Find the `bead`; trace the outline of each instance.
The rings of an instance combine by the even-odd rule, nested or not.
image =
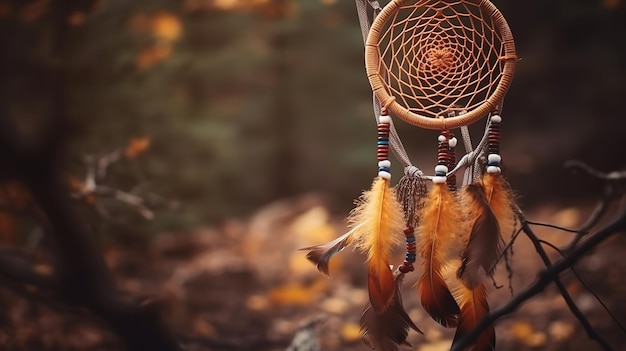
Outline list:
[[[386,171],[379,171],[377,175],[384,179],[389,180],[391,179],[391,173],[390,173]]]
[[[378,164],[379,167],[387,167],[387,168],[391,167],[391,161],[389,160],[381,160],[383,161],[379,161]]]
[[[487,169],[487,173],[494,174],[501,173],[501,168],[496,166],[488,166]]]
[[[445,165],[437,165],[435,168],[435,172],[440,172],[447,173],[448,171],[448,167]]]
[[[380,145],[389,145],[389,141],[387,140],[378,140],[377,144]]]
[[[458,141],[457,138],[453,137],[449,140],[449,147],[452,148],[456,147]]]
[[[436,184],[446,183],[446,176],[436,176],[432,178],[432,182]]]
[[[380,172],[386,172],[390,173],[390,168],[388,167],[379,167],[378,170]]]
[[[489,154],[488,157],[488,162],[491,163],[500,163],[501,161],[501,156],[498,154]]]
[[[381,115],[379,118],[379,123],[388,124],[392,123],[391,122],[391,117],[387,115]]]
[[[492,115],[490,120],[491,120],[492,123],[501,123],[502,119],[500,115],[495,114],[493,115]]]
[[[438,137],[438,141],[442,143],[446,141],[448,139],[443,135],[439,135]]]
[[[405,274],[409,272],[414,271],[414,268],[411,262],[404,261],[402,265],[398,268],[401,271],[399,272],[405,273]]]

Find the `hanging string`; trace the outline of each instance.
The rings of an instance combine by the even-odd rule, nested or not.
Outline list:
[[[367,14],[368,6],[373,9],[373,17],[375,18],[382,9],[377,0],[355,0],[359,20],[363,38],[363,42],[365,43],[371,24]],[[410,160],[410,159],[392,122],[390,126],[389,139],[391,151],[406,170],[409,167],[414,167]],[[379,101],[373,92],[373,105],[374,115],[376,119],[376,123],[379,123],[379,113],[382,107]]]

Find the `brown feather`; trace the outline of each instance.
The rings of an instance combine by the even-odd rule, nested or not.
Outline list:
[[[468,289],[460,284],[456,292],[461,306],[461,312],[459,318],[458,325],[453,342],[452,346],[461,339],[475,327],[481,319],[485,317],[489,312],[489,307],[487,299],[486,287],[482,283],[473,290]],[[478,336],[478,338],[463,351],[491,351],[495,350],[496,339],[494,327],[490,326]]]
[[[394,351],[398,350],[398,345],[407,344],[406,340],[410,328],[422,334],[423,333],[414,323],[407,314],[403,306],[399,288],[404,274],[396,270],[396,276],[394,280],[394,297],[391,304],[388,309],[381,313],[376,312],[371,305],[367,306],[361,318],[361,337],[364,343],[374,350],[390,351]]]
[[[452,327],[456,326],[459,308],[442,276],[442,268],[448,257],[449,246],[454,242],[459,231],[458,205],[454,200],[452,194],[445,184],[435,184],[429,193],[427,199],[418,233],[420,242],[419,247],[420,256],[424,259],[422,264],[424,271],[416,286],[420,290],[421,302],[423,307],[435,321],[446,327]]]
[[[379,313],[383,312],[389,308],[392,303],[395,287],[393,275],[389,267],[389,262],[385,258],[385,260],[370,261],[368,265],[368,287],[369,299],[374,309]]]
[[[473,289],[479,285],[487,275],[492,275],[496,264],[502,249],[502,241],[498,221],[492,210],[486,201],[483,187],[479,184],[469,184],[461,194],[464,207],[467,214],[467,227],[470,227],[469,238],[466,246],[462,254],[462,262],[457,272],[457,276],[469,289]]]
[[[329,268],[329,261],[334,255],[340,252],[350,243],[352,234],[355,230],[353,229],[342,235],[342,236],[327,243],[305,248],[301,248],[300,250],[307,250],[309,251],[306,256],[307,259],[316,265],[317,269],[326,276],[330,277]]]
[[[487,202],[491,208],[498,221],[501,234],[507,242],[509,240],[515,230],[515,213],[513,209],[514,203],[514,197],[509,185],[501,174],[494,174],[486,173],[482,181],[485,191],[485,197]]]
[[[389,187],[389,182],[381,177],[377,177],[374,181],[370,190],[363,193],[357,207],[350,214],[349,223],[354,226],[354,232],[352,236],[355,247],[368,255],[368,288],[371,305],[378,313],[382,313],[390,304],[394,296],[395,288],[393,275],[389,267],[389,257],[394,246],[401,242],[401,235],[404,224],[404,218],[402,208],[397,199],[394,188]]]

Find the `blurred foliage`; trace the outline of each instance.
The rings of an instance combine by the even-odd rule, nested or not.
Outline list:
[[[353,1],[325,0],[101,0],[85,3],[84,8],[63,19],[70,27],[64,35],[58,35],[59,25],[54,12],[56,0],[13,1],[1,0],[0,5],[0,33],[6,54],[2,93],[14,113],[34,125],[41,125],[35,116],[51,109],[46,95],[58,85],[56,72],[62,71],[64,92],[75,129],[69,148],[71,157],[106,152],[139,135],[150,139],[150,151],[128,163],[126,169],[111,173],[120,188],[128,188],[140,182],[148,182],[152,191],[182,204],[180,210],[160,212],[152,222],[135,226],[137,231],[167,230],[245,214],[272,200],[310,191],[332,194],[344,211],[350,208],[353,200],[371,181],[373,158],[371,92],[364,71],[363,44]],[[579,154],[589,146],[608,145],[596,142],[599,134],[613,141],[626,125],[621,116],[624,78],[624,1],[614,0],[591,2],[585,0],[533,1],[494,1],[508,19],[516,39],[521,61],[505,106],[512,146],[509,150],[511,179],[520,174],[530,180],[540,165]],[[434,164],[432,142],[437,135],[401,124],[400,131],[416,163],[428,171]],[[623,158],[606,160],[614,168]],[[554,148],[544,154],[536,148]],[[530,192],[520,183],[513,186]],[[528,139],[528,134],[544,141]]]

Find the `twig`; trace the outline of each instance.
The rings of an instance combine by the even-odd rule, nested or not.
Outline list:
[[[523,303],[534,296],[540,293],[562,272],[570,268],[575,262],[609,237],[614,234],[620,231],[626,230],[626,210],[623,209],[617,218],[611,223],[596,233],[566,256],[555,262],[552,267],[543,271],[535,282],[516,296],[503,306],[490,312],[485,318],[481,319],[474,329],[465,336],[456,342],[450,351],[462,351],[488,327],[500,318],[513,312]],[[609,347],[608,350],[613,349]]]
[[[579,230],[575,230],[566,228],[556,225],[546,223],[536,222],[528,220],[525,221],[530,225],[541,226],[560,230],[565,232],[574,233],[578,233],[581,231]]]
[[[603,181],[604,185],[604,191],[603,196],[597,204],[592,213],[587,220],[581,227],[574,238],[563,251],[567,253],[573,250],[583,238],[601,219],[606,213],[610,205],[615,201],[623,196],[626,191],[626,171],[605,173],[598,171],[581,161],[576,160],[572,160],[565,163],[565,167],[573,169],[577,169],[581,170],[593,178]]]
[[[612,350],[611,346],[605,341],[593,327],[589,321],[580,310],[565,287],[558,275],[555,275],[553,279],[554,282],[570,310],[577,318],[585,330],[590,339],[594,340],[600,344],[604,350]],[[528,237],[548,270],[552,269],[552,263],[541,243],[542,242],[532,230],[522,211],[517,207],[517,213],[521,223],[523,231]]]
[[[602,300],[593,290],[582,278],[574,267],[573,265],[570,269],[579,282],[584,286],[586,290],[592,294],[611,318],[626,335],[626,327],[619,321]],[[561,256],[565,255],[562,250],[555,245],[547,241],[541,240],[541,243],[553,249],[558,252]]]

